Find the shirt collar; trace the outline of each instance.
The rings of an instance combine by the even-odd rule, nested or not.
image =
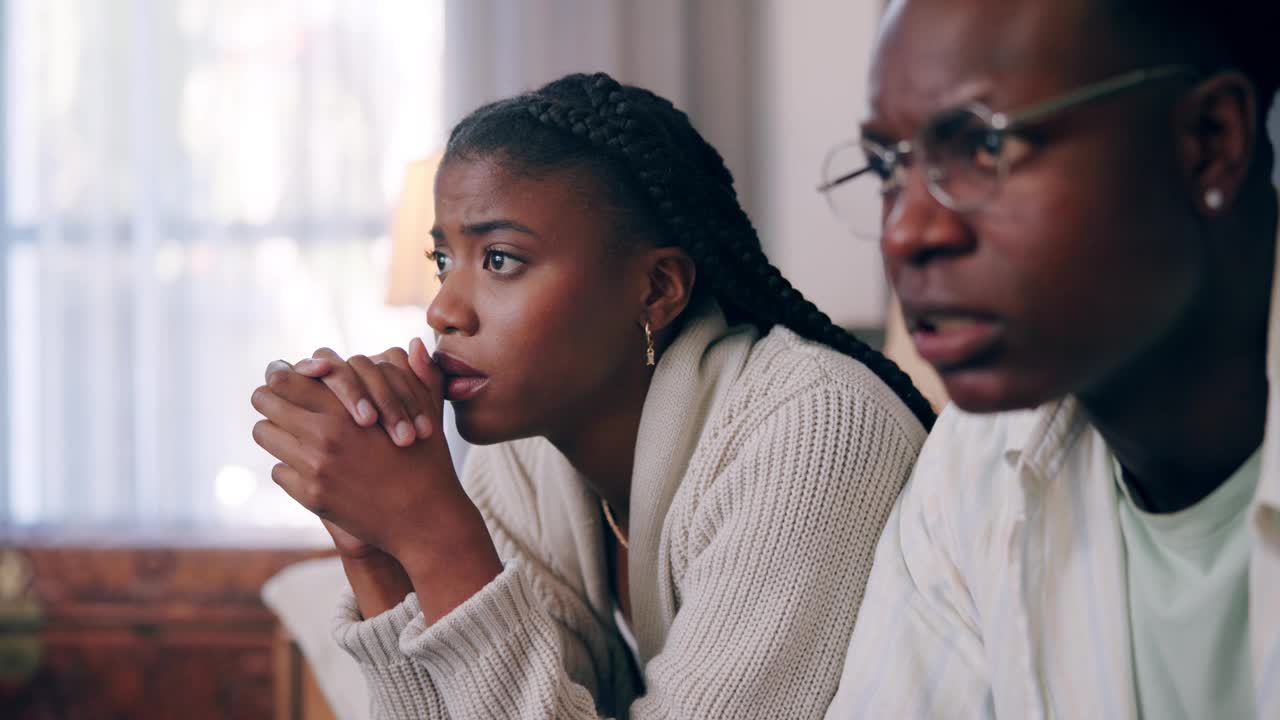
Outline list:
[[[1006,427],[1004,458],[1011,468],[1021,464],[1033,470],[1036,477],[1047,478],[1055,476],[1082,430],[1088,427],[1088,421],[1075,397],[1067,397],[1046,403],[1032,410],[1014,414]]]

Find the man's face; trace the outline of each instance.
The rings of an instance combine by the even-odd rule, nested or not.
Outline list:
[[[888,275],[899,295],[917,348],[939,371],[951,397],[964,410],[985,412],[1027,407],[1105,384],[1174,330],[1186,316],[1203,281],[1204,249],[1175,149],[1172,107],[1178,85],[1158,82],[1098,102],[1080,106],[1030,127],[1007,145],[1017,157],[998,194],[977,210],[958,213],[941,205],[926,189],[919,161],[910,167],[908,184],[888,202],[882,245]],[[863,134],[887,142],[914,138],[934,114],[976,100],[997,111],[1013,112],[1139,66],[1107,49],[1116,45],[1104,13],[1088,0],[1044,0],[1014,4],[997,0],[902,0],[893,4],[876,52],[871,81],[872,103]]]

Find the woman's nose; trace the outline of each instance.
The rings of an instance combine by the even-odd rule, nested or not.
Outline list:
[[[440,336],[453,334],[474,335],[478,326],[478,319],[471,301],[470,287],[465,273],[454,271],[446,280],[442,281],[438,292],[426,311],[427,323]]]

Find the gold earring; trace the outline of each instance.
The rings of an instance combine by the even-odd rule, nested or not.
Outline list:
[[[647,320],[644,325],[644,329],[646,341],[646,366],[651,367],[655,366],[656,362],[655,357],[655,349],[650,324]]]

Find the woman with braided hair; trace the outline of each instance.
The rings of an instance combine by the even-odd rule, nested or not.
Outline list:
[[[600,75],[575,75],[476,111],[453,130],[436,182],[433,260],[443,284],[426,316],[439,341],[434,360],[419,341],[376,357],[340,358],[326,349],[294,367],[274,362],[252,402],[267,418],[255,427],[255,439],[280,460],[272,477],[330,527],[354,591],[336,631],[339,643],[362,664],[380,717],[407,718],[817,718],[833,698],[877,538],[933,418],[927,402],[890,362],[830,322],[769,264],[719,155],[668,100]],[[439,428],[442,400],[452,401],[460,434],[474,444],[459,480]]]

